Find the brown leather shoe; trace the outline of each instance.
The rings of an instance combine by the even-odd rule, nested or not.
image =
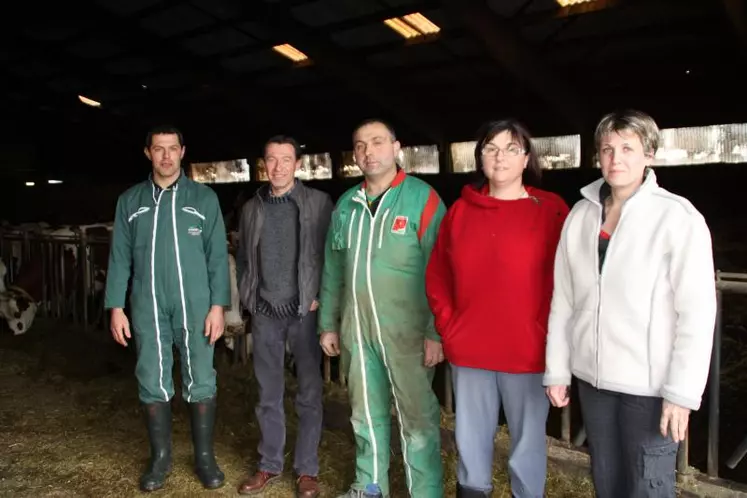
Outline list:
[[[263,471],[257,471],[254,475],[243,481],[239,486],[238,493],[244,495],[251,495],[263,491],[266,486],[280,477],[280,474],[274,474]]]
[[[314,498],[318,497],[320,492],[317,477],[305,475],[302,475],[298,477],[296,484],[296,494],[297,498]]]

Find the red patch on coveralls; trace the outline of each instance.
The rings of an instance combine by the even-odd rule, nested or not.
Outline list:
[[[404,234],[407,228],[408,218],[405,216],[396,216],[393,222],[391,230],[392,233],[400,234]]]

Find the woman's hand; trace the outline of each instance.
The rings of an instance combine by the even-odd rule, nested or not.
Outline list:
[[[663,399],[662,408],[662,412],[660,422],[660,429],[662,436],[666,437],[670,432],[674,442],[679,442],[684,440],[686,436],[689,418],[690,410]]]
[[[570,391],[569,386],[561,385],[554,386],[548,386],[546,389],[546,393],[551,403],[555,407],[564,407],[569,404],[570,398]]]

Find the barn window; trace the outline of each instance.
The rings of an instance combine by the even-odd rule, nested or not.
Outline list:
[[[418,174],[438,174],[440,169],[438,147],[435,145],[414,145],[416,146],[402,147],[396,161],[407,173]]]
[[[353,151],[343,151],[342,154],[342,177],[355,177],[362,176],[363,174],[359,167],[355,163]]]
[[[223,183],[248,182],[251,180],[250,165],[246,159],[238,159],[234,160],[194,163],[190,164],[190,176],[194,181],[202,183]]]
[[[662,129],[659,147],[655,157],[654,166],[665,166],[747,162],[747,124],[727,124],[706,126]]]

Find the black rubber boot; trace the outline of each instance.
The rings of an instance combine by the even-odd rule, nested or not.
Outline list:
[[[171,406],[169,402],[159,402],[157,403],[143,405],[143,409],[147,426],[151,451],[149,465],[140,480],[140,490],[145,491],[153,491],[163,487],[166,479],[171,470],[172,459],[171,450],[171,439],[172,421]]]
[[[216,397],[214,397],[195,403],[189,403],[195,462],[195,471],[203,486],[208,489],[215,489],[223,485],[225,476],[216,463],[213,447],[213,434],[216,411]]]
[[[464,487],[457,483],[457,487],[456,498],[481,498],[490,497],[491,493],[487,491],[483,491]]]

